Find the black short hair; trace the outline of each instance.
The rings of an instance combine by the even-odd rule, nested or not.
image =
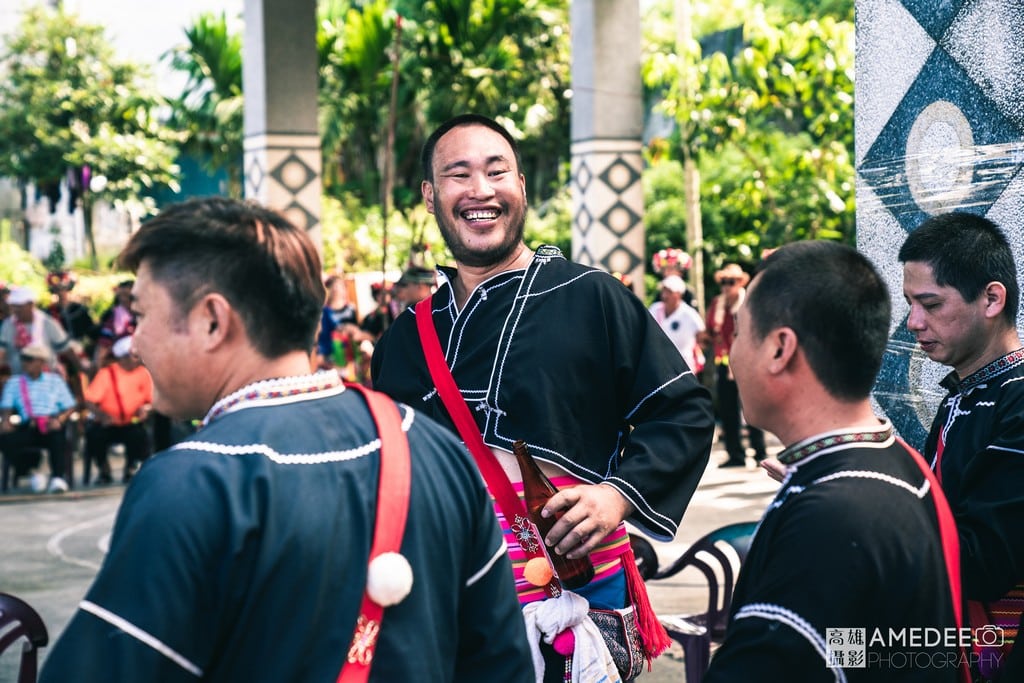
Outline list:
[[[868,259],[851,247],[831,241],[803,241],[784,246],[775,251],[760,264],[744,305],[749,309],[753,334],[761,340],[773,329],[788,327],[793,330],[812,370],[829,393],[843,400],[860,400],[869,396],[880,368],[887,343],[891,316],[891,300],[885,282]]]
[[[925,263],[931,267],[936,284],[955,288],[966,302],[972,302],[982,295],[990,282],[1000,282],[1006,288],[1006,303],[1002,316],[1011,326],[1015,326],[1020,296],[1016,267],[1011,249],[1007,239],[996,223],[985,217],[967,212],[957,211],[929,217],[907,237],[898,254],[900,263],[915,262]]]
[[[448,119],[432,132],[425,142],[421,152],[421,162],[424,179],[433,183],[433,157],[435,148],[439,139],[448,132],[457,127],[476,125],[484,126],[502,135],[509,144],[514,153],[517,174],[521,172],[522,163],[518,144],[509,131],[495,120],[476,113],[467,113]]]
[[[159,215],[145,222],[132,237],[119,258],[122,267],[134,271],[144,262],[149,267],[155,280],[167,288],[182,315],[187,314],[201,297],[210,292],[218,292],[226,298],[240,315],[251,344],[267,358],[275,358],[294,350],[311,351],[325,298],[319,254],[308,235],[279,214],[250,201],[212,197],[191,200],[166,207]]]

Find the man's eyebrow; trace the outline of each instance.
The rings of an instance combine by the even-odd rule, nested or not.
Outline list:
[[[941,298],[941,295],[939,293],[931,292],[924,292],[920,293],[914,294],[913,295],[905,293],[905,296],[910,299],[919,300],[934,299]]]
[[[453,162],[442,167],[441,171],[444,172],[462,168],[465,168],[469,166],[469,162],[462,160]]]
[[[457,169],[467,168],[471,165],[469,161],[465,160],[457,160],[442,167],[441,172],[446,172]],[[484,165],[490,165],[496,163],[510,163],[508,159],[505,155],[494,155],[487,158]]]

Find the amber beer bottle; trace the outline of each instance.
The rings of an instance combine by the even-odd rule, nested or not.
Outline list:
[[[525,442],[518,440],[512,445],[521,473],[527,514],[538,530],[540,543],[544,544],[544,539],[562,513],[557,513],[553,516],[545,518],[541,516],[541,511],[549,499],[559,491],[540,468],[529,452]],[[570,559],[545,546],[549,558],[559,579],[565,588],[576,589],[588,584],[594,578],[594,568],[588,557],[577,559]]]

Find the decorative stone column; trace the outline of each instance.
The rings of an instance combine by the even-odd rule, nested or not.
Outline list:
[[[318,65],[315,41],[316,21],[316,0],[245,0],[244,17],[245,24],[243,82],[245,100],[244,195],[282,212],[294,223],[307,229],[317,244],[321,244],[320,222],[321,208],[321,156],[317,114],[318,84]]]
[[[572,258],[578,262],[631,276],[636,292],[642,296],[645,253],[643,214],[643,192],[641,183],[643,114],[641,72],[641,37],[639,3],[635,0],[574,0],[571,4],[572,44],[572,73],[571,166],[573,205]]]
[[[965,0],[930,2],[923,0],[857,0],[855,123],[857,180],[857,245],[884,273],[894,305],[890,341],[873,397],[909,443],[921,449],[939,402],[945,393],[937,383],[950,369],[928,360],[905,327],[909,309],[902,296],[902,267],[896,256],[906,236],[928,216],[957,209],[984,215],[998,223],[1010,240],[1019,270],[1024,263],[1024,142],[1024,8],[1018,3]]]

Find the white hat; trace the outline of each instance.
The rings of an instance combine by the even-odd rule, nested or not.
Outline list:
[[[11,305],[21,305],[33,303],[36,301],[36,295],[34,291],[28,287],[22,286],[11,288],[7,301]]]
[[[680,294],[684,293],[686,291],[686,287],[685,283],[679,275],[671,275],[661,280],[659,287]]]
[[[19,355],[23,357],[49,361],[51,357],[49,350],[44,346],[40,344],[30,344],[20,349]]]
[[[112,346],[111,350],[115,358],[121,358],[126,356],[131,352],[132,338],[129,334],[118,339]]]

